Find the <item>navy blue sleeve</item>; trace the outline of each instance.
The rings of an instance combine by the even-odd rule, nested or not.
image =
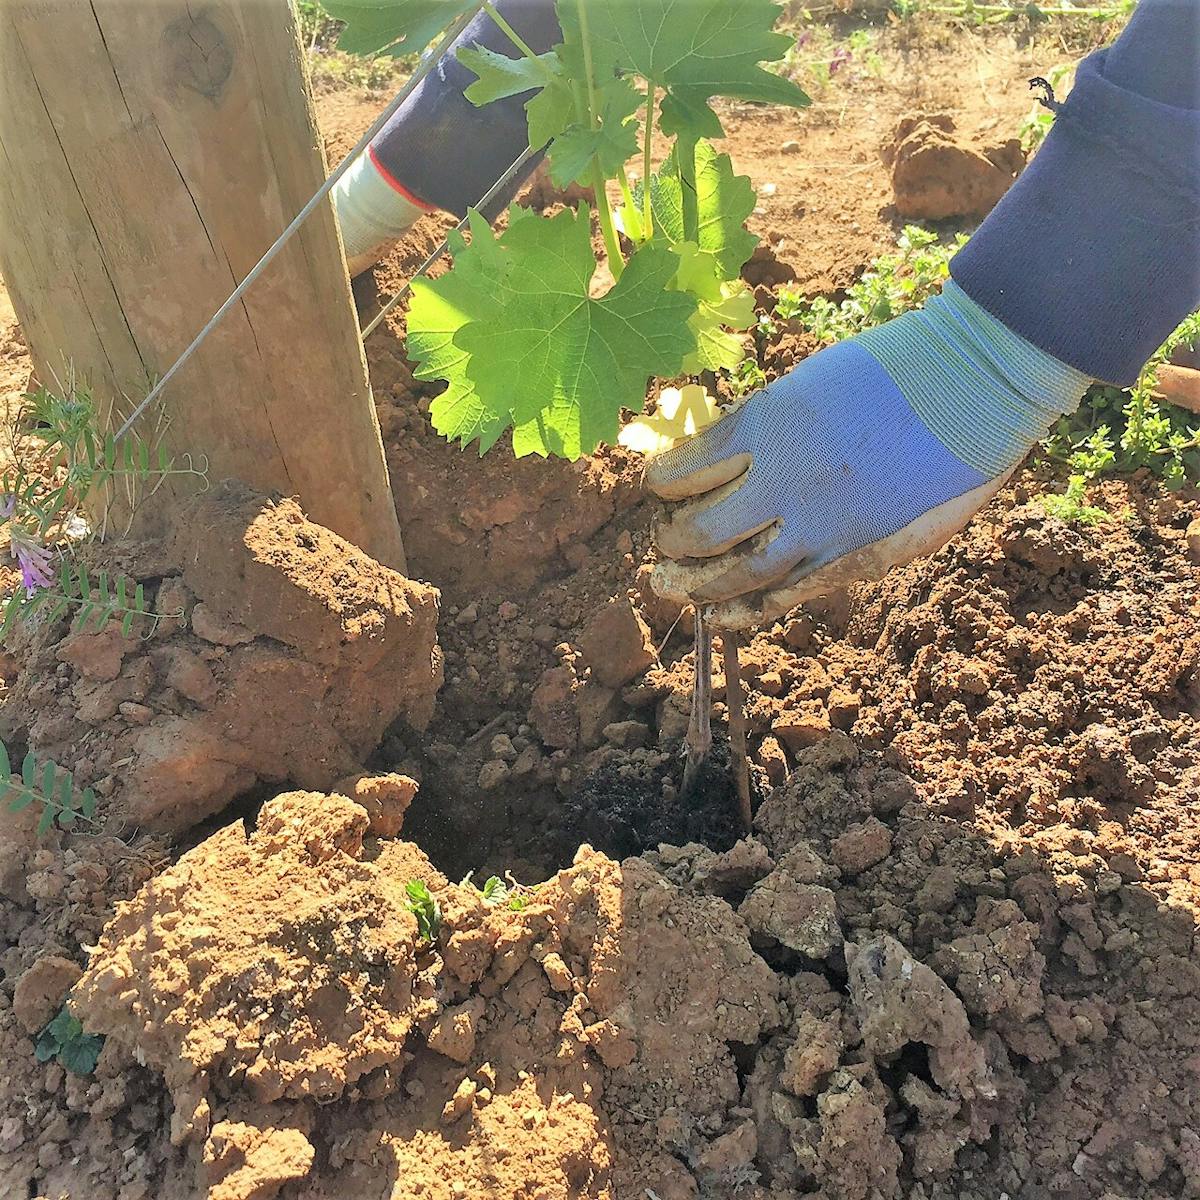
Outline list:
[[[1176,325],[1200,304],[1200,0],[1141,0],[1127,28],[1113,46],[1082,61],[1071,94],[1058,108],[1053,129],[1032,162],[950,266],[953,279],[977,303],[1036,346],[1095,379],[1127,387]]]
[[[460,216],[480,199],[529,144],[524,106],[533,92],[510,97],[479,108],[462,95],[477,77],[456,60],[457,49],[478,44],[509,57],[520,57],[520,52],[491,18],[481,11],[378,134],[370,147],[371,158],[396,189],[423,206],[448,211]],[[552,0],[498,0],[496,10],[537,53],[545,53],[562,40]],[[504,208],[541,158],[530,160],[520,178],[492,202],[490,217]]]

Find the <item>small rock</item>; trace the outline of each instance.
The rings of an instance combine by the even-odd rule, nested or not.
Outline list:
[[[485,762],[481,767],[477,781],[480,789],[486,791],[490,791],[501,785],[510,775],[509,765],[499,758]]]
[[[536,746],[529,746],[520,751],[511,768],[511,775],[515,778],[522,778],[536,771],[542,761],[542,755]]]
[[[518,753],[509,735],[501,733],[494,736],[490,743],[490,752],[493,759],[499,759],[510,764],[515,761]]]
[[[799,883],[788,871],[778,868],[755,886],[737,910],[753,931],[771,937],[789,948],[816,959],[825,959],[843,944],[834,893],[826,887]]]
[[[656,662],[656,653],[649,628],[629,598],[620,598],[611,602],[590,618],[580,634],[578,643],[584,659],[591,667],[593,678],[610,688],[619,689]]]
[[[772,726],[772,732],[793,754],[819,743],[829,736],[832,728],[829,714],[819,701],[809,701],[792,710],[787,710],[776,719]]]
[[[857,874],[882,861],[890,854],[892,845],[892,834],[890,829],[876,818],[872,817],[866,821],[849,829],[834,841],[831,848],[831,858],[842,870],[850,874]]]
[[[981,216],[987,213],[1008,189],[1024,162],[1019,141],[1013,137],[994,147],[965,139],[956,133],[953,119],[943,114],[905,116],[884,156],[890,162],[896,208],[902,217],[936,220],[957,216]]]
[[[618,692],[603,686],[592,680],[588,680],[577,691],[574,698],[578,718],[579,744],[582,749],[592,749],[598,747],[602,741],[604,729],[613,723],[620,709]]]
[[[783,154],[795,154],[800,153],[802,146],[801,142],[793,139],[783,142],[780,148]]]
[[[604,727],[603,732],[604,739],[618,748],[629,749],[645,747],[649,744],[651,735],[649,727],[641,722],[631,720],[612,723]]]
[[[81,674],[92,680],[106,681],[115,679],[120,673],[124,657],[139,646],[137,640],[124,638],[118,623],[109,625],[99,633],[75,633],[63,640],[58,646],[55,653],[59,661],[67,663]]]
[[[454,619],[456,625],[463,626],[474,624],[478,618],[478,605],[474,602],[463,608]]]
[[[195,602],[195,597],[179,576],[163,579],[159,586],[154,605],[154,611],[161,616],[154,629],[155,637],[167,637],[187,625]]]
[[[118,710],[131,724],[140,725],[147,725],[154,718],[154,710],[147,706],[133,701],[126,701],[118,704]]]
[[[623,554],[631,553],[634,547],[632,535],[629,530],[624,530],[618,536],[615,543],[615,548],[618,554]]]
[[[541,964],[552,989],[561,993],[571,992],[573,984],[573,977],[561,955],[556,952],[550,952],[545,955]]]
[[[451,1100],[446,1103],[441,1114],[443,1123],[452,1123],[460,1119],[473,1108],[477,1090],[477,1086],[473,1079],[467,1078],[460,1083]]]
[[[503,601],[498,608],[498,616],[500,620],[506,622],[514,620],[520,613],[520,606],[511,601]]]
[[[771,735],[764,737],[755,755],[755,760],[766,772],[769,781],[772,786],[778,786],[786,781],[789,769],[786,755],[778,740]]]
[[[572,667],[564,665],[548,669],[543,673],[533,692],[529,714],[529,720],[546,746],[557,749],[574,749],[578,741],[579,723],[574,703],[574,694],[579,682]]]
[[[81,976],[83,971],[72,961],[56,955],[46,955],[36,960],[18,979],[13,996],[13,1015],[29,1034],[36,1034],[58,1013],[66,995]]]
[[[783,636],[785,643],[793,649],[804,650],[811,644],[813,633],[815,629],[815,619],[805,612],[785,624]]]
[[[849,730],[858,718],[861,706],[860,694],[835,687],[830,693],[828,699],[828,712],[831,725],[838,729]]]
[[[254,635],[251,630],[234,621],[222,619],[205,604],[199,602],[192,610],[192,628],[198,637],[215,644],[229,646],[244,644],[253,640]]]
[[[1193,561],[1200,563],[1200,516],[1190,521],[1185,533],[1185,541],[1189,554]]]
[[[731,849],[714,857],[703,866],[696,869],[693,876],[695,884],[702,889],[719,895],[744,891],[769,874],[775,865],[765,845],[754,837],[745,837],[737,842]]]
[[[25,1143],[27,1136],[24,1124],[19,1116],[7,1116],[0,1123],[0,1153],[10,1153],[16,1150]]]
[[[180,694],[205,707],[209,706],[217,696],[218,686],[211,669],[199,656],[181,646],[170,646],[167,652],[166,683]]]
[[[461,1064],[466,1064],[474,1054],[477,1028],[485,1010],[485,1003],[482,997],[477,996],[463,1004],[444,1010],[432,1025],[427,1035],[427,1044],[430,1049]]]
[[[394,838],[401,832],[405,816],[419,787],[411,777],[396,773],[381,774],[366,774],[347,777],[334,785],[332,791],[350,798],[366,810],[369,818],[368,832],[377,837]]]

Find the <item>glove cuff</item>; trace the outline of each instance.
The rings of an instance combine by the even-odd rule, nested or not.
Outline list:
[[[1090,377],[1032,345],[969,298],[952,280],[922,309],[901,316],[853,339],[879,362],[925,425],[956,457],[988,478],[995,478],[1015,466],[1061,415],[1075,408],[1090,383]]]
[[[361,154],[333,188],[333,197],[347,260],[369,254],[385,243],[404,234],[423,213],[431,210],[414,197],[407,195],[385,175],[376,164],[371,153]]]

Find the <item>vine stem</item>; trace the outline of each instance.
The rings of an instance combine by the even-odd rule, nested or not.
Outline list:
[[[741,677],[738,633],[725,629],[722,633],[722,657],[726,683],[726,703],[729,727],[731,759],[730,767],[735,783],[741,821],[747,833],[752,827],[752,814],[743,687]]]
[[[614,281],[620,280],[624,264],[606,189],[606,181],[598,159],[593,158],[590,172],[601,227]],[[596,94],[593,59],[585,0],[576,0],[580,24],[580,34],[583,48],[587,97],[587,114],[589,126],[593,130],[597,129]]]
[[[647,94],[643,158],[643,236],[647,241],[651,238],[653,231],[651,189],[652,157],[653,126],[656,97],[656,85],[649,82]]]
[[[542,57],[535,52],[514,28],[508,20],[501,15],[490,0],[483,0],[482,6],[483,10],[526,58],[533,62],[537,63],[545,77],[549,79],[553,73],[542,61]]]
[[[694,614],[694,676],[692,708],[686,738],[686,755],[681,794],[686,799],[692,794],[698,781],[700,768],[709,755],[712,740],[711,729],[711,654],[712,636],[702,609],[697,605]]]
[[[681,136],[676,142],[676,152],[678,156],[681,188],[682,213],[685,241],[698,242],[699,221],[695,158],[697,144],[695,139],[686,139]]]

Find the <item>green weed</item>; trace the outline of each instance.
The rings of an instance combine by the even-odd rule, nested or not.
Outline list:
[[[61,1010],[44,1028],[35,1044],[35,1057],[41,1064],[56,1058],[63,1067],[77,1075],[86,1076],[93,1072],[105,1040],[103,1035],[85,1034],[81,1023],[64,1004]]]
[[[31,750],[25,755],[20,774],[13,772],[7,747],[0,741],[0,804],[6,804],[9,813],[18,813],[35,804],[40,804],[42,808],[37,827],[38,837],[43,836],[55,823],[63,830],[71,829],[78,821],[93,825],[97,800],[92,788],[77,789],[73,775],[50,759],[39,760]]]
[[[940,289],[949,276],[949,260],[966,243],[967,235],[960,234],[949,244],[941,243],[937,234],[911,224],[904,228],[897,242],[899,253],[883,256],[873,261],[860,278],[847,289],[846,297],[839,305],[821,296],[807,302],[795,289],[780,288],[774,314],[784,321],[796,321],[823,343],[832,344],[886,321],[906,311],[919,307]]]
[[[408,899],[404,907],[415,916],[419,937],[432,943],[437,940],[441,925],[441,914],[440,905],[423,881],[414,880],[407,883],[406,888]]]

